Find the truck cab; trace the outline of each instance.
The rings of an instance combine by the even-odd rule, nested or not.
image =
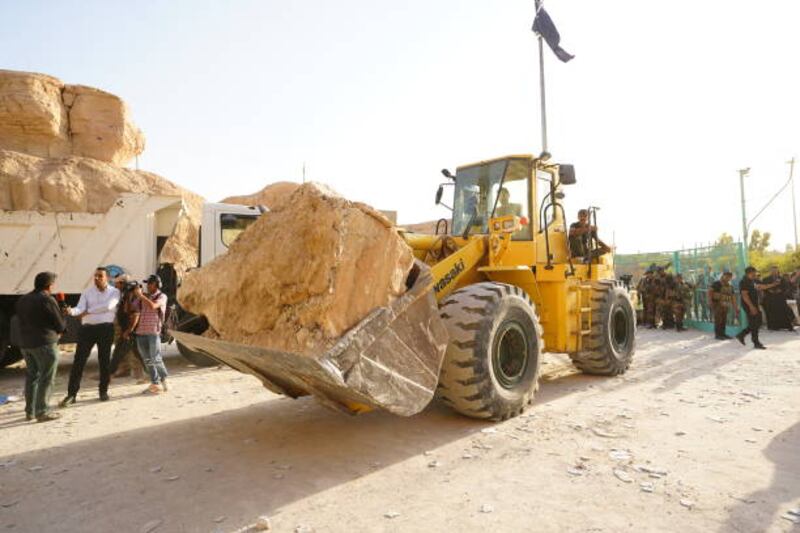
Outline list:
[[[263,206],[247,206],[234,204],[214,203],[206,203],[203,208],[201,227],[199,261],[197,266],[203,266],[215,258],[226,253],[230,246],[243,231],[268,210]]]

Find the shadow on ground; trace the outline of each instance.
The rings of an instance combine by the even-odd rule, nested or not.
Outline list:
[[[306,397],[300,400],[276,399],[244,408],[27,453],[12,454],[0,461],[14,460],[14,464],[0,468],[0,527],[23,531],[137,531],[150,520],[164,520],[160,531],[215,530],[215,518],[226,516],[224,529],[234,529],[264,514],[271,514],[286,504],[368,475],[415,456],[421,456],[414,468],[427,468],[422,453],[478,432],[485,424],[457,416],[438,405],[413,418],[401,418],[384,413],[374,413],[353,417],[329,411]],[[131,524],[121,517],[133,514],[122,510],[140,509],[141,523]],[[15,492],[12,487],[26,487],[25,492]],[[37,494],[36,498],[26,497],[26,493]]]
[[[800,448],[800,421],[773,438],[763,453],[774,464],[774,473],[770,485],[740,498],[741,502],[731,509],[728,520],[718,531],[726,533],[733,531],[750,532],[767,530],[768,526],[776,521],[776,517],[784,514],[790,509],[800,508],[800,471],[797,459]],[[792,524],[786,520],[787,529]],[[782,521],[779,517],[777,521]]]

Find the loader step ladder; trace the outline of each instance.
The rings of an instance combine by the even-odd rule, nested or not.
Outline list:
[[[577,327],[576,326],[577,338],[576,347],[578,351],[582,350],[584,337],[592,332],[592,315],[591,298],[593,288],[591,284],[582,283],[574,286],[573,287],[577,294],[577,306],[578,312],[576,313]]]

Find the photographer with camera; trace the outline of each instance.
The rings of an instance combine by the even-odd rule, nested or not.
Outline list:
[[[111,359],[110,371],[113,379],[126,376],[131,372],[138,383],[144,383],[144,363],[136,345],[134,332],[139,320],[139,311],[133,307],[134,297],[134,290],[139,287],[139,283],[131,280],[127,274],[120,274],[114,281],[115,286],[121,293],[120,301],[117,307],[115,323],[116,329],[116,338]]]
[[[136,342],[150,376],[151,384],[143,393],[155,394],[168,391],[166,380],[168,374],[162,358],[160,336],[167,308],[167,296],[160,291],[162,283],[159,275],[152,275],[145,280],[147,293],[143,292],[139,286],[132,290],[135,300],[132,307],[138,311],[139,319],[135,329]]]

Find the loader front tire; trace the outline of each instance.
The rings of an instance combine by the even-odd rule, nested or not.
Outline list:
[[[456,411],[469,417],[496,420],[504,420],[520,414],[532,401],[538,386],[540,355],[543,349],[540,325],[532,302],[526,293],[518,287],[501,283],[483,282],[457,290],[442,301],[440,312],[450,336],[439,381],[438,396]]]
[[[635,350],[636,315],[627,291],[614,280],[603,280],[595,283],[592,291],[591,302],[592,327],[590,333],[584,337],[584,349],[576,354],[570,354],[574,365],[584,373],[596,375],[613,376],[624,374],[630,366]]]

